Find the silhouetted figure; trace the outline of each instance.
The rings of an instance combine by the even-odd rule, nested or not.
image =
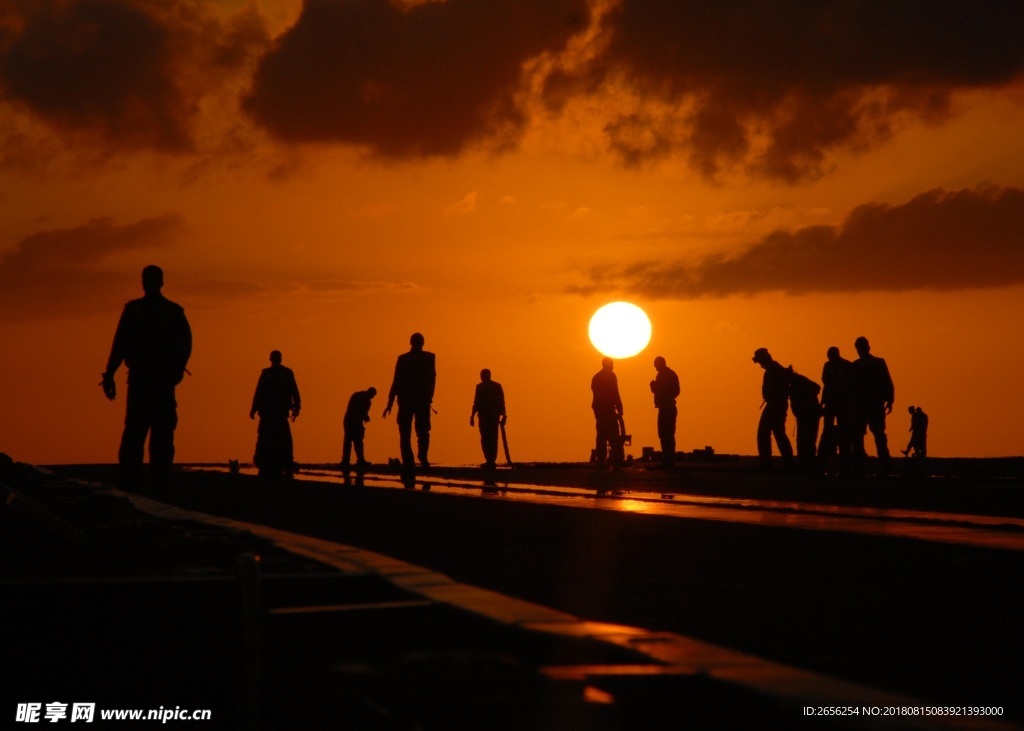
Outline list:
[[[256,447],[253,461],[261,476],[275,477],[294,472],[293,442],[289,422],[289,416],[293,422],[300,413],[301,401],[293,371],[282,365],[282,354],[275,350],[270,353],[271,366],[262,370],[255,391],[250,412],[250,419],[260,416]]]
[[[822,369],[822,384],[821,403],[823,418],[823,428],[818,450],[820,471],[827,471],[830,458],[838,451],[839,459],[839,473],[847,477],[851,472],[853,448],[853,426],[852,409],[853,401],[851,377],[851,362],[841,357],[839,347],[831,346],[827,352],[827,360]]]
[[[766,348],[760,348],[755,351],[752,360],[764,369],[762,388],[763,405],[757,432],[757,445],[760,462],[763,467],[771,467],[772,446],[771,441],[773,435],[786,467],[791,467],[793,463],[793,453],[792,446],[785,431],[785,424],[788,412],[789,392],[789,371],[773,359]]]
[[[151,477],[155,488],[162,492],[168,485],[174,454],[174,433],[177,423],[175,387],[183,378],[192,348],[191,330],[183,308],[162,296],[163,270],[151,264],[142,270],[143,297],[126,303],[119,321],[101,384],[107,398],[113,401],[116,396],[115,373],[123,361],[128,368],[126,417],[119,452],[119,462],[123,486],[136,488],[140,486],[145,442],[148,432]]]
[[[795,371],[790,366],[790,405],[796,421],[796,447],[798,463],[801,473],[809,476],[819,472],[816,457],[816,446],[821,416],[821,407],[818,397],[822,387],[811,379]]]
[[[911,418],[910,430],[911,436],[906,449],[901,451],[904,456],[910,456],[910,452],[914,452],[913,456],[917,458],[923,458],[927,456],[927,440],[928,418],[927,414],[919,407],[911,406],[907,407]]]
[[[429,467],[428,459],[431,407],[436,381],[435,354],[423,350],[425,336],[415,332],[410,339],[410,351],[398,357],[386,408],[382,414],[385,419],[391,411],[394,401],[398,400],[398,423],[402,461],[402,478],[407,485],[415,481],[415,465],[411,442],[411,436],[414,419],[418,445],[417,455],[422,466]]]
[[[351,465],[350,460],[353,447],[356,455],[356,468],[357,474],[361,474],[368,464],[365,459],[364,450],[365,425],[370,419],[370,411],[373,397],[378,393],[374,387],[351,394],[343,420],[343,450],[341,466],[346,483],[349,478]]]
[[[606,356],[602,361],[602,369],[592,377],[591,388],[593,394],[592,405],[596,423],[596,439],[595,460],[598,466],[604,466],[607,462],[610,450],[611,464],[616,467],[620,466],[624,460],[624,448],[622,431],[620,425],[623,409],[612,359]]]
[[[676,449],[676,434],[677,412],[676,399],[680,393],[680,384],[678,376],[675,371],[668,367],[664,357],[659,356],[654,359],[654,366],[657,372],[656,378],[650,382],[650,387],[654,397],[654,404],[658,412],[657,427],[662,453],[662,464],[669,469],[674,466]]]
[[[491,379],[491,373],[489,369],[484,369],[480,371],[481,382],[476,385],[470,420],[470,426],[474,426],[474,417],[479,415],[479,429],[482,449],[485,458],[484,469],[495,469],[498,450],[498,437],[499,427],[506,423],[507,416],[506,411],[505,398],[502,386]]]
[[[890,470],[890,457],[885,429],[886,416],[891,412],[894,401],[894,386],[885,360],[871,354],[868,340],[861,335],[854,343],[859,357],[851,364],[851,382],[853,386],[853,411],[855,420],[853,437],[854,453],[854,474],[862,477],[865,473],[866,455],[864,439],[869,428],[873,436],[882,475],[887,475]]]

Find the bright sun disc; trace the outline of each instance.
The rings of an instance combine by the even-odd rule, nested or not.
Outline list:
[[[589,338],[598,351],[607,356],[615,358],[627,358],[638,354],[648,345],[651,335],[651,323],[645,312],[637,306],[627,302],[613,302],[598,309],[591,319],[589,326]]]

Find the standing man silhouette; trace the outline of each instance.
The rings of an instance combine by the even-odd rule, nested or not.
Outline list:
[[[482,449],[485,459],[484,469],[491,470],[495,469],[498,450],[498,438],[499,426],[505,424],[507,418],[504,391],[500,384],[492,380],[490,369],[483,369],[480,373],[481,381],[476,387],[469,425],[474,426],[474,417],[479,415],[479,429]]]
[[[791,443],[785,431],[785,424],[788,412],[789,386],[789,374],[787,369],[773,359],[766,348],[760,348],[755,351],[752,360],[764,369],[762,386],[763,408],[757,430],[757,444],[759,457],[762,467],[770,467],[772,452],[771,440],[773,435],[786,467],[793,467],[793,452]]]
[[[291,369],[282,365],[282,353],[275,349],[269,356],[271,366],[262,370],[255,390],[250,413],[250,419],[260,416],[254,460],[260,475],[274,477],[292,473],[295,469],[293,450],[293,441],[289,423],[289,416],[293,422],[301,411],[301,401],[294,374]]]
[[[852,405],[851,362],[841,357],[839,347],[833,346],[827,349],[827,360],[822,369],[822,383],[821,404],[823,419],[823,428],[818,448],[819,471],[824,473],[828,470],[830,458],[839,450],[839,475],[849,476],[853,451],[852,434]]]
[[[866,454],[864,441],[868,428],[873,435],[882,476],[887,476],[890,470],[890,459],[886,431],[886,416],[891,413],[894,402],[894,385],[885,360],[870,354],[870,344],[865,336],[856,338],[855,345],[859,358],[851,364],[851,381],[853,386],[855,425],[853,437],[854,451],[854,472],[857,477],[865,475]]]
[[[679,379],[675,371],[668,367],[664,357],[658,356],[654,361],[654,366],[657,372],[656,378],[650,382],[650,387],[654,397],[654,404],[658,411],[657,428],[662,450],[662,463],[665,468],[670,468],[674,467],[676,444],[675,436],[676,432],[677,412],[676,399],[680,393],[680,386]]]
[[[428,451],[429,447],[431,406],[436,384],[436,369],[434,353],[423,350],[425,340],[423,334],[415,333],[410,337],[410,351],[398,356],[387,405],[383,413],[383,418],[387,418],[397,397],[399,407],[397,419],[399,431],[402,460],[402,480],[407,485],[415,482],[415,465],[411,443],[411,436],[414,420],[418,446],[417,455],[422,466],[429,469]]]
[[[192,349],[192,334],[183,308],[162,296],[163,270],[152,264],[142,270],[143,297],[126,303],[119,321],[101,385],[108,400],[116,399],[115,374],[122,362],[128,367],[126,416],[118,456],[123,487],[140,487],[145,442],[148,432],[151,478],[155,490],[162,493],[168,486],[174,455],[174,433],[177,423],[175,387],[183,378]]]
[[[592,377],[591,388],[593,394],[592,405],[596,423],[596,439],[595,460],[598,467],[605,466],[610,446],[611,464],[615,467],[620,466],[624,460],[624,446],[619,424],[623,411],[613,360],[606,356],[602,361],[602,369]]]

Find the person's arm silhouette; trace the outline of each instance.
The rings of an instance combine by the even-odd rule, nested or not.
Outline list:
[[[402,358],[400,356],[396,363],[392,384],[389,392],[387,405],[383,413],[382,418],[386,419],[389,414],[390,414],[398,392],[399,383],[402,377]]]
[[[105,397],[112,401],[116,398],[116,383],[114,379],[114,375],[120,366],[124,362],[130,337],[130,328],[127,304],[119,319],[105,371],[101,375],[101,384]]]

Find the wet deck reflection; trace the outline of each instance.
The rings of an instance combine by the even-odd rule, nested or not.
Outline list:
[[[498,473],[503,477],[489,484],[479,481],[421,476],[416,489],[427,487],[437,494],[455,494],[491,500],[503,500],[586,509],[596,509],[695,520],[717,521],[806,530],[873,535],[1015,551],[1024,550],[1024,519],[976,515],[762,500],[712,497],[674,493],[671,497],[657,493],[619,489],[603,493],[590,489],[550,486],[535,486],[507,481],[506,473]],[[296,479],[333,484],[348,490],[340,473],[325,470],[303,470]],[[364,487],[382,489],[406,489],[397,476],[370,472],[365,476]],[[253,474],[252,470],[243,469],[242,474]]]

